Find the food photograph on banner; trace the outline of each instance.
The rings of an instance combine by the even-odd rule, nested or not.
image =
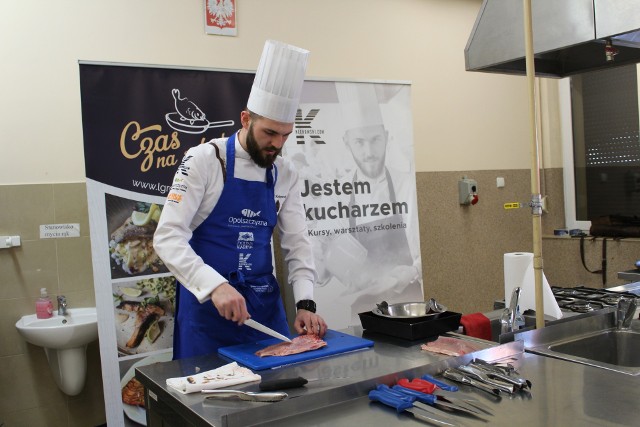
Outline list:
[[[312,242],[318,277],[314,293],[323,315],[331,318],[335,328],[359,323],[358,314],[370,310],[382,301],[392,302],[423,301],[421,266],[413,156],[413,143],[410,107],[410,85],[391,83],[305,81],[295,133],[297,143],[285,145],[284,154],[293,160],[299,172],[309,237]]]
[[[118,354],[123,356],[171,349],[172,345],[176,286],[176,279],[172,276],[163,276],[161,277],[151,277],[129,282],[118,282],[113,284],[113,293]]]
[[[162,206],[157,204],[131,200],[107,194],[105,199],[108,228],[109,232],[108,249],[111,260],[111,272],[112,279],[117,279],[150,274],[165,273],[169,272],[153,249],[153,236],[162,211]]]

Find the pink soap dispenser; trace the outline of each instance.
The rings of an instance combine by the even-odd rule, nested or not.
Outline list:
[[[51,318],[53,314],[53,306],[51,298],[48,296],[46,288],[41,288],[40,293],[40,298],[36,302],[36,314],[37,318],[42,319]]]

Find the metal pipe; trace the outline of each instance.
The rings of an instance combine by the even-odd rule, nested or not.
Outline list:
[[[543,275],[541,219],[542,213],[540,190],[540,172],[536,106],[535,89],[535,66],[534,62],[531,0],[523,0],[524,22],[525,50],[526,72],[528,87],[531,161],[531,187],[532,199],[531,204],[532,212],[534,268],[535,290],[536,325],[538,329],[544,327]]]

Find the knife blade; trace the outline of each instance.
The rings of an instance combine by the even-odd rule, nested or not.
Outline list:
[[[249,319],[244,322],[245,325],[264,333],[271,336],[287,342],[293,342],[289,338],[271,329],[252,319]]]
[[[206,399],[214,399],[237,398],[247,401],[258,402],[273,402],[280,401],[288,397],[288,394],[283,392],[258,393],[254,392],[248,392],[237,390],[225,390],[217,389],[209,390],[207,389],[200,392],[206,395]]]

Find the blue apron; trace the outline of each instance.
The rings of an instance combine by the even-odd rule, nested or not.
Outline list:
[[[194,231],[190,244],[194,251],[209,265],[225,277],[229,283],[245,297],[248,311],[253,319],[286,335],[290,334],[278,284],[273,274],[271,243],[272,233],[278,219],[274,195],[274,174],[277,181],[277,167],[266,169],[267,182],[247,181],[234,178],[235,160],[235,134],[228,138],[226,145],[226,177],[220,198],[210,215]],[[217,310],[210,300],[200,303],[190,291],[180,284],[177,290],[173,358],[178,359],[213,353],[221,347],[262,340],[270,337],[247,326],[241,326],[220,316]]]

